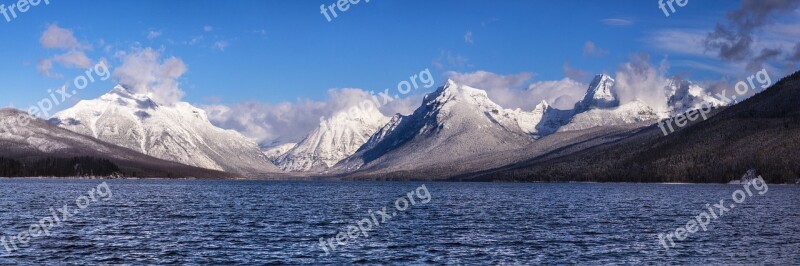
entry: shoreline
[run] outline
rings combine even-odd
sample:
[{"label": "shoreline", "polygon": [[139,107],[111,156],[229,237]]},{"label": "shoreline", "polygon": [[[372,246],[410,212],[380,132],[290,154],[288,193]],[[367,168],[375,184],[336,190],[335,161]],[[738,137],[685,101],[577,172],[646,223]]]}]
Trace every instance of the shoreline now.
[{"label": "shoreline", "polygon": [[[528,184],[615,184],[636,185],[640,184],[675,185],[724,185],[739,186],[742,184],[727,182],[729,183],[696,183],[674,182],[608,182],[586,181],[561,181],[557,182],[535,181],[528,182],[512,181],[464,181],[442,180],[421,180],[417,179],[407,180],[381,180],[331,179],[308,177],[294,178],[296,179],[288,178],[202,178],[188,177],[178,178],[152,177],[116,177],[112,178],[108,177],[40,177],[0,177],[0,180],[11,180],[15,179],[24,180],[105,180],[174,180],[189,181],[187,180],[206,181],[263,181],[286,182],[378,182],[383,183],[406,182],[422,182],[445,183],[498,183],[513,184],[517,183]],[[785,185],[789,186],[796,185],[800,185],[800,183],[768,183],[772,185]]]}]

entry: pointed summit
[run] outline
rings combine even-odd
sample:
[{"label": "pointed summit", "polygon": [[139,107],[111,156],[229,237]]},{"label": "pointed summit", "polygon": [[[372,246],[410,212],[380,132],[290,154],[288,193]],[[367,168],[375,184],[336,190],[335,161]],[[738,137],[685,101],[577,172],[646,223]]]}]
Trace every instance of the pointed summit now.
[{"label": "pointed summit", "polygon": [[542,114],[542,115],[548,111],[551,107],[549,103],[545,100],[542,100],[534,109],[533,113],[536,114]]},{"label": "pointed summit", "polygon": [[582,100],[576,104],[575,109],[576,113],[584,112],[590,109],[597,108],[603,109],[616,107],[620,104],[614,89],[615,80],[609,76],[604,74],[596,75],[591,83],[583,100]]},{"label": "pointed summit", "polygon": [[359,169],[372,168],[388,171],[392,170],[382,166],[425,165],[436,165],[487,152],[497,152],[519,148],[534,141],[531,131],[535,130],[532,115],[528,112],[506,109],[491,101],[485,91],[448,80],[445,84],[425,97],[420,107],[415,110],[413,114],[406,116],[395,116],[391,121],[376,132],[356,153],[337,164],[335,170],[349,171]]}]

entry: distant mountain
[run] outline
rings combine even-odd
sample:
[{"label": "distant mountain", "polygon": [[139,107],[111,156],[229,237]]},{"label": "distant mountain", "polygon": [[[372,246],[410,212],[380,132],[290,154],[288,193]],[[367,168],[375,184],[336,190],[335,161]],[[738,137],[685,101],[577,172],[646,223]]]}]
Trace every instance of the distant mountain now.
[{"label": "distant mountain", "polygon": [[[0,176],[8,177],[53,176],[61,177],[76,176],[100,176],[161,177],[234,178],[238,175],[184,165],[151,157],[129,149],[124,148],[54,126],[46,121],[32,117],[22,111],[11,109],[0,109],[0,124],[3,128],[0,132]],[[29,117],[30,123],[24,125],[11,120],[22,116]]]},{"label": "distant mountain", "polygon": [[336,115],[323,122],[300,142],[273,161],[283,170],[298,172],[309,171],[316,172],[323,171],[334,165],[343,159],[351,155],[369,139],[378,129],[386,124],[390,120],[375,108],[368,110],[358,108],[351,112],[343,112]]},{"label": "distant mountain", "polygon": [[530,119],[535,126],[535,130],[531,133],[540,138],[551,134],[555,132],[564,125],[568,123],[574,114],[574,110],[560,110],[553,107],[543,100],[542,102],[535,107],[531,114],[533,118],[521,117],[519,119]]},{"label": "distant mountain", "polygon": [[57,113],[51,121],[53,124],[83,135],[89,136],[155,157],[188,165],[210,169],[249,175],[281,172],[259,149],[257,144],[234,131],[217,128],[210,123],[204,111],[189,104],[181,102],[173,105],[160,105],[145,95],[135,94],[118,85],[110,92],[96,99],[81,101],[73,107]]},{"label": "distant mountain", "polygon": [[686,112],[692,109],[696,109],[701,104],[705,102],[712,107],[721,107],[729,104],[712,96],[703,88],[689,81],[674,79],[672,79],[666,89],[668,112],[667,116],[672,117]]},{"label": "distant mountain", "polygon": [[459,180],[551,181],[613,181],[636,182],[705,182],[724,183],[740,179],[742,175],[754,169],[769,182],[780,183],[796,183],[800,177],[800,165],[796,163],[800,156],[800,85],[800,71],[767,89],[736,105],[720,108],[707,120],[698,120],[666,136],[658,126],[654,125],[645,128],[631,130],[627,136],[616,141],[585,146],[570,144],[519,163],[466,175],[454,177]]},{"label": "distant mountain", "polygon": [[421,106],[412,114],[407,116],[399,115],[394,116],[389,123],[382,127],[353,155],[336,165],[336,170],[343,172],[369,169],[382,172],[403,170],[430,165],[449,163],[491,152],[511,150],[533,143],[537,125],[533,113],[505,109],[490,100],[485,91],[456,83],[449,79],[446,84],[433,93],[426,95]]},{"label": "distant mountain", "polygon": [[266,158],[274,163],[277,159],[278,159],[283,156],[290,150],[295,147],[299,143],[283,143],[285,144],[281,144],[274,146],[266,147],[262,147],[262,152],[268,157]]},{"label": "distant mountain", "polygon": [[664,96],[663,100],[667,110],[657,110],[643,101],[635,100],[621,104],[616,91],[615,80],[606,75],[597,75],[591,83],[584,99],[575,105],[575,115],[558,131],[567,131],[580,130],[594,127],[620,125],[650,121],[655,121],[659,119],[675,116],[696,108],[706,101],[711,107],[721,107],[727,104],[713,97],[703,88],[689,81],[673,79],[663,89]]},{"label": "distant mountain", "polygon": [[611,107],[608,109],[589,109],[581,113],[576,114],[569,123],[560,128],[559,131],[569,131],[586,129],[595,127],[610,126],[628,124],[650,121],[656,121],[660,115],[644,102],[636,100],[619,106]]}]

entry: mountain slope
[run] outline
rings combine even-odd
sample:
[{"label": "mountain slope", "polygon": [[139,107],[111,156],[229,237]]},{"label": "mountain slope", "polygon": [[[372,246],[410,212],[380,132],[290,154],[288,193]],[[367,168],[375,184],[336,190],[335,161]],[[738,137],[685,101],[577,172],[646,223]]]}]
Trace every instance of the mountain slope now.
[{"label": "mountain slope", "polygon": [[275,164],[285,171],[322,171],[334,165],[343,159],[351,155],[369,139],[380,127],[385,125],[389,120],[376,109],[364,110],[358,108],[351,112],[343,112],[323,122],[304,139],[281,156],[274,160]]},{"label": "mountain slope", "polygon": [[265,173],[280,172],[259,149],[257,145],[237,132],[218,128],[210,123],[205,112],[186,103],[177,103],[172,106],[160,105],[144,95],[134,94],[118,85],[110,92],[97,99],[81,101],[73,107],[57,113],[51,121],[54,124],[80,134],[90,136],[158,158],[204,168],[250,175]]},{"label": "mountain slope", "polygon": [[287,143],[278,145],[275,146],[262,148],[262,152],[267,156],[267,159],[273,162],[283,156],[290,150],[295,147],[299,143]]},{"label": "mountain slope", "polygon": [[[238,175],[188,166],[147,156],[135,151],[107,143],[54,126],[46,121],[31,117],[22,111],[11,109],[0,109],[0,124],[3,128],[0,132],[0,155],[3,159],[3,171],[12,176],[74,176],[94,174],[99,175],[106,175],[110,172],[133,177],[187,177],[210,178],[232,178]],[[29,117],[30,123],[24,125],[10,120],[22,116]],[[34,165],[26,168],[25,165]]]},{"label": "mountain slope", "polygon": [[750,169],[755,169],[769,182],[795,183],[800,177],[800,165],[796,163],[800,156],[800,71],[782,80],[768,89],[736,105],[723,108],[707,120],[695,122],[667,136],[655,125],[640,130],[630,137],[614,142],[566,152],[546,154],[524,162],[462,177],[469,180],[561,181],[687,182],[707,182],[726,183],[732,180],[737,180]]},{"label": "mountain slope", "polygon": [[408,116],[395,115],[390,122],[380,129],[352,156],[337,164],[336,169],[341,172],[364,170],[383,172],[394,171],[452,162],[486,153],[511,150],[524,146],[533,142],[532,132],[536,125],[518,110],[514,111],[504,109],[490,100],[485,91],[458,84],[450,80],[446,84],[433,93],[426,95],[422,105],[412,114]]},{"label": "mountain slope", "polygon": [[590,109],[574,116],[569,123],[558,129],[560,131],[566,131],[581,130],[595,127],[619,125],[643,122],[648,121],[656,121],[660,116],[650,107],[646,103],[639,101],[633,101],[619,106],[608,109]]}]

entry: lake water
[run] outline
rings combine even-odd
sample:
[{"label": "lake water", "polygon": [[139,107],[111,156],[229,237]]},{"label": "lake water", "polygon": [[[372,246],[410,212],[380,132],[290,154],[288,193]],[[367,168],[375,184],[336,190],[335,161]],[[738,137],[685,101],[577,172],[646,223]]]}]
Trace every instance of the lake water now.
[{"label": "lake water", "polygon": [[[0,228],[6,241],[22,232],[39,236],[27,238],[24,245],[15,238],[16,250],[0,247],[0,265],[49,264],[201,264],[205,265],[238,264],[256,265],[267,264],[537,264],[673,263],[678,264],[800,264],[800,186],[771,185],[762,196],[755,190],[741,203],[710,222],[706,231],[697,231],[667,250],[659,243],[658,234],[673,232],[707,209],[706,204],[733,203],[731,196],[742,185],[595,184],[442,183],[396,182],[294,182],[170,180],[105,180],[108,187],[98,187],[104,180],[58,180],[2,179],[0,185]],[[346,233],[360,221],[378,224],[351,239]],[[63,222],[43,233],[54,212]],[[337,250],[328,254],[321,248],[320,237],[330,247],[330,239]],[[400,212],[395,205],[397,198],[403,199],[409,207]],[[60,210],[66,203],[72,216],[64,218]],[[347,245],[338,245],[337,234],[343,232]],[[375,215],[385,207],[391,218]]]}]

